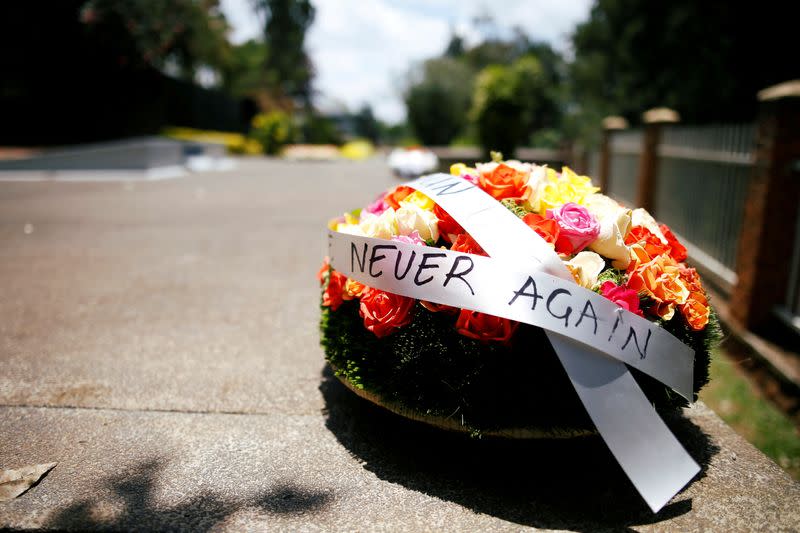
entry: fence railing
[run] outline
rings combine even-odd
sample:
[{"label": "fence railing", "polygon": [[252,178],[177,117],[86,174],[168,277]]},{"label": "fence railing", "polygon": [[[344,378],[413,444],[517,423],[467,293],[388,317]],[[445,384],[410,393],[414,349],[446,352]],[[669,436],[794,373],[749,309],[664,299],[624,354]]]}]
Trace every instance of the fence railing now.
[{"label": "fence railing", "polygon": [[733,124],[714,126],[679,126],[677,113],[660,107],[643,113],[644,127],[631,131],[622,117],[607,117],[603,123],[604,131],[600,150],[586,159],[593,175],[609,194],[626,205],[648,208],[658,220],[668,224],[688,249],[691,262],[703,272],[705,278],[729,299],[731,314],[748,328],[760,327],[778,316],[800,333],[800,80],[773,86],[759,93],[760,113],[755,124]]},{"label": "fence railing", "polygon": [[[668,125],[662,127],[657,148],[657,173],[652,210],[657,219],[670,226],[690,250],[692,259],[723,293],[729,293],[737,282],[736,269],[737,249],[749,176],[752,172],[754,127],[751,123],[700,127]],[[641,157],[644,146],[644,131],[639,129],[609,132],[609,157],[608,194],[626,205],[636,206]],[[594,157],[594,161],[599,161],[599,155]]]},{"label": "fence railing", "polygon": [[694,260],[721,278],[716,281],[725,290],[730,292],[737,279],[735,272],[738,245],[749,178],[752,172],[754,129],[753,124],[701,127],[668,126],[664,128],[658,150],[658,180],[656,186],[653,214],[680,235],[694,251]]},{"label": "fence railing", "polygon": [[642,132],[635,130],[615,131],[610,140],[610,161],[609,165],[611,170],[608,182],[608,194],[628,205],[634,206],[637,183],[638,169],[642,143]]}]

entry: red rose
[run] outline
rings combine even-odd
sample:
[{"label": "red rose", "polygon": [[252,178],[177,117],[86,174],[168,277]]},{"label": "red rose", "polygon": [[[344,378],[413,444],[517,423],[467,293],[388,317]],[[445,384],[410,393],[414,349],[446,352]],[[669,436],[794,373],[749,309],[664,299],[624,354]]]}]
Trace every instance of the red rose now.
[{"label": "red rose", "polygon": [[530,196],[531,191],[527,184],[529,174],[518,171],[507,165],[500,163],[489,173],[482,173],[479,177],[478,183],[481,188],[496,199],[501,200],[507,198],[515,198],[526,199]]},{"label": "red rose", "polygon": [[459,312],[459,308],[441,304],[420,300],[420,304],[426,309],[431,312],[442,312],[446,314],[455,314]]},{"label": "red rose", "polygon": [[471,236],[466,233],[462,233],[456,238],[451,247],[452,251],[484,256],[489,256],[476,241]]},{"label": "red rose", "polygon": [[390,191],[386,194],[383,200],[392,208],[396,210],[400,208],[399,202],[409,195],[415,191],[411,187],[405,186],[397,186]]},{"label": "red rose", "polygon": [[321,286],[323,285],[330,266],[329,257],[325,255],[323,263],[316,276]]},{"label": "red rose", "polygon": [[334,311],[336,311],[343,301],[343,297],[344,287],[347,280],[346,276],[332,269],[326,286],[323,293],[322,305],[329,307]]},{"label": "red rose", "polygon": [[669,253],[669,246],[664,244],[659,237],[654,234],[644,226],[633,226],[625,239],[625,244],[628,245],[638,244],[642,246],[648,255],[652,258],[661,255]]},{"label": "red rose", "polygon": [[411,322],[411,311],[416,300],[407,297],[370,288],[362,297],[360,303],[360,315],[364,321],[364,326],[378,337],[383,337],[389,335],[396,329],[404,326]]},{"label": "red rose", "polygon": [[669,254],[675,261],[680,263],[685,261],[687,258],[687,249],[680,243],[667,225],[661,224],[659,227],[668,242],[670,249]]},{"label": "red rose", "polygon": [[433,210],[434,214],[439,220],[438,225],[439,233],[444,240],[452,243],[456,236],[463,233],[465,231],[450,215],[437,204],[435,204]]},{"label": "red rose", "polygon": [[522,220],[547,242],[553,244],[557,253],[571,255],[574,250],[572,243],[567,237],[561,235],[560,227],[557,221],[553,219],[548,219],[536,213],[528,213]]},{"label": "red rose", "polygon": [[456,328],[459,333],[465,336],[483,341],[495,341],[508,342],[518,326],[517,322],[496,316],[468,310],[462,308],[456,322]]},{"label": "red rose", "polygon": [[643,317],[644,316],[639,306],[640,303],[637,291],[616,285],[613,281],[605,281],[600,287],[601,294],[606,298],[610,300],[619,306],[633,313]]}]

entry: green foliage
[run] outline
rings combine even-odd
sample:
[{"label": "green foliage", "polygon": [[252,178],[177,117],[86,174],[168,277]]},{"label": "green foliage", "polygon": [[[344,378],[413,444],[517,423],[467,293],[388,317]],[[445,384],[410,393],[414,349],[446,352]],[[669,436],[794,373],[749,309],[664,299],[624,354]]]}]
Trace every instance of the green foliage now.
[{"label": "green foliage", "polygon": [[507,154],[513,154],[517,146],[527,141],[532,131],[547,125],[547,115],[552,104],[549,100],[550,96],[547,90],[547,80],[540,63],[534,56],[527,55],[518,59],[509,66],[491,65],[483,69],[478,76],[473,101],[472,116],[476,123],[481,144],[485,151],[495,148]]},{"label": "green foliage", "polygon": [[[570,428],[593,429],[592,425],[542,329],[521,324],[509,346],[496,343],[484,343],[461,335],[454,328],[455,317],[442,313],[431,313],[418,304],[414,309],[412,322],[389,336],[380,339],[364,328],[359,314],[357,300],[343,303],[336,312],[322,307],[321,340],[327,358],[339,375],[375,394],[423,413],[459,417],[467,427],[478,431],[507,427]],[[700,333],[686,331],[682,324],[673,320],[668,327],[698,352],[695,361],[695,391],[707,381],[708,345],[714,342],[714,327]],[[654,379],[634,370],[634,375],[651,401],[660,409],[674,409],[687,403]]]},{"label": "green foliage", "polygon": [[302,142],[312,144],[341,144],[342,137],[334,121],[327,117],[311,112],[305,116],[301,129],[302,138]]},{"label": "green foliage", "polygon": [[364,138],[374,143],[377,143],[380,137],[380,125],[378,121],[374,116],[371,106],[365,105],[354,115],[354,127],[356,136]]},{"label": "green foliage", "polygon": [[528,214],[532,212],[527,209],[523,206],[518,204],[517,203],[516,199],[509,198],[501,200],[501,204],[503,205],[513,213],[520,218],[524,218]]},{"label": "green foliage", "polygon": [[266,87],[280,98],[298,98],[309,108],[311,95],[312,64],[305,50],[305,35],[314,18],[315,9],[309,0],[253,0],[253,4],[264,18],[264,41],[266,45],[266,56],[263,67]]},{"label": "green foliage", "polygon": [[293,124],[290,116],[282,111],[271,111],[273,112],[259,114],[254,117],[251,124],[250,137],[258,141],[262,146],[265,154],[276,155],[284,145],[293,141],[295,133]]},{"label": "green foliage", "polygon": [[80,18],[94,33],[104,35],[115,47],[126,48],[125,42],[129,43],[132,49],[126,60],[163,69],[177,67],[179,76],[191,81],[200,65],[217,70],[223,69],[228,59],[230,48],[226,35],[229,27],[220,9],[218,0],[175,0],[168,2],[160,0],[90,0],[81,7]]},{"label": "green foliage", "polygon": [[724,352],[720,350],[714,352],[711,362],[711,381],[699,397],[737,432],[762,451],[790,473],[794,479],[800,480],[800,430],[782,413],[767,401],[758,390],[746,377],[738,367],[740,363],[734,361]]},{"label": "green foliage", "polygon": [[231,47],[229,59],[222,72],[223,76],[223,85],[232,95],[240,97],[253,95],[259,90],[263,88],[263,67],[267,54],[265,42],[256,40],[249,40],[241,44]]},{"label": "green foliage", "polygon": [[426,61],[417,75],[418,79],[411,83],[403,96],[407,107],[408,121],[415,134],[424,145],[448,145],[465,126],[470,105],[473,73],[469,68],[461,62],[450,58],[439,58]]},{"label": "green foliage", "polygon": [[597,0],[588,21],[578,26],[573,36],[574,61],[568,69],[576,111],[569,124],[570,134],[586,134],[592,127],[596,132],[603,115],[619,114],[636,124],[644,110],[657,106],[676,108],[685,123],[697,123],[717,121],[752,120],[755,111],[757,91],[772,84],[796,78],[798,73],[796,62],[786,61],[784,51],[796,48],[792,26],[797,18],[789,14],[789,4],[768,0],[751,9],[732,9],[730,3],[719,0],[704,1],[680,0],[669,2],[642,2],[634,0]]}]

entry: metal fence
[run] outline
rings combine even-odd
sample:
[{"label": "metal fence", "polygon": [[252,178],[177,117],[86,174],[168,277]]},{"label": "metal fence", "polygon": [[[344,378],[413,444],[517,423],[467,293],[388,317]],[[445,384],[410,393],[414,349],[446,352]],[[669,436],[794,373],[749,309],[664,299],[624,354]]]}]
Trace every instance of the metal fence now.
[{"label": "metal fence", "polygon": [[625,204],[633,206],[636,198],[637,178],[643,135],[641,131],[634,130],[615,132],[610,141],[610,175],[608,181],[608,194]]},{"label": "metal fence", "polygon": [[698,127],[672,126],[664,128],[658,150],[658,178],[654,206],[654,216],[668,225],[688,243],[694,259],[718,276],[721,288],[729,290],[736,282],[735,268],[737,248],[749,178],[752,172],[752,153],[755,127],[751,124],[731,125]]}]

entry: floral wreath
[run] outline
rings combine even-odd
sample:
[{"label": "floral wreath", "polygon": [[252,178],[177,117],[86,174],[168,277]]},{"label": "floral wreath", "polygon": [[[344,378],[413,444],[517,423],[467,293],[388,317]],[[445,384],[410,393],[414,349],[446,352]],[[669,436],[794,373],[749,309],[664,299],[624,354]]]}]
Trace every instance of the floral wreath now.
[{"label": "floral wreath", "polygon": [[[318,275],[322,290],[322,343],[337,375],[359,388],[366,388],[417,410],[443,414],[452,408],[475,414],[464,418],[464,425],[477,430],[502,423],[588,426],[584,415],[573,412],[559,419],[566,411],[581,409],[573,405],[557,409],[553,420],[535,416],[529,421],[518,415],[503,421],[475,404],[487,400],[483,392],[476,397],[475,387],[488,386],[491,393],[507,396],[507,371],[521,365],[540,376],[544,367],[563,378],[543,357],[525,362],[521,344],[530,344],[534,328],[502,317],[414,299],[369,287],[332,269],[326,259]],[[695,349],[695,394],[707,380],[708,351],[719,338],[719,327],[698,273],[686,264],[687,251],[667,226],[659,223],[644,209],[631,209],[602,194],[588,176],[581,176],[565,166],[560,173],[547,166],[499,159],[469,167],[462,163],[451,166],[450,173],[473,183],[509,209],[553,248],[580,286],[596,292],[625,309],[658,324]],[[478,243],[443,209],[423,193],[401,184],[380,195],[370,204],[331,222],[331,229],[344,233],[421,245],[435,246],[477,255],[487,255]],[[686,404],[663,386],[640,373],[634,374],[656,407],[674,407]],[[542,382],[537,385],[566,403],[569,388]],[[440,348],[418,347],[427,355],[411,354],[402,346],[432,343]],[[541,335],[533,342],[539,352],[552,353]],[[499,354],[506,356],[499,368],[487,360]],[[513,399],[490,409],[513,410]],[[446,380],[454,375],[459,377],[455,386]],[[526,388],[523,380],[510,388]],[[548,398],[540,393],[536,403]],[[499,373],[494,379],[483,374]]]}]

